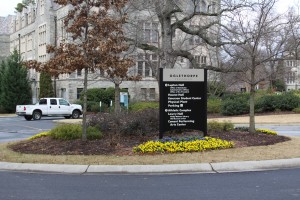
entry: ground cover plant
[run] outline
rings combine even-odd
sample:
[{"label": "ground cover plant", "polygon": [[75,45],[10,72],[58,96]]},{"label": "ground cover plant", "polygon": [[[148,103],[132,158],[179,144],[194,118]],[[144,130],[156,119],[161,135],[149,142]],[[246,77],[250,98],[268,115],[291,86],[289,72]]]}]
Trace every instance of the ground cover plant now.
[{"label": "ground cover plant", "polygon": [[[79,138],[73,137],[71,131],[61,132],[60,137],[54,137],[58,132],[56,128],[49,132],[45,132],[26,140],[9,145],[9,148],[17,152],[35,154],[66,155],[133,155],[145,153],[145,146],[151,144],[159,145],[163,144],[164,150],[153,151],[146,150],[150,153],[181,152],[189,152],[227,148],[237,148],[251,146],[257,146],[270,145],[289,140],[290,138],[273,134],[266,134],[261,132],[269,132],[260,130],[255,134],[251,134],[245,129],[234,129],[233,125],[229,122],[210,122],[208,125],[209,129],[208,138],[203,138],[202,133],[198,131],[190,130],[183,130],[176,132],[165,133],[163,140],[158,141],[158,113],[157,109],[146,109],[141,111],[135,112],[116,114],[101,113],[89,116],[89,126],[93,133],[97,133],[97,137],[93,137],[86,141],[83,141]],[[72,127],[77,125],[65,125],[63,127]]]},{"label": "ground cover plant", "polygon": [[208,150],[231,148],[235,145],[233,144],[235,143],[224,140],[214,138],[210,137],[206,137],[200,138],[196,137],[192,141],[188,136],[189,140],[185,141],[180,139],[169,141],[149,141],[145,143],[139,145],[133,148],[133,151],[139,153],[162,153],[166,152],[170,153],[187,152],[196,152]]}]

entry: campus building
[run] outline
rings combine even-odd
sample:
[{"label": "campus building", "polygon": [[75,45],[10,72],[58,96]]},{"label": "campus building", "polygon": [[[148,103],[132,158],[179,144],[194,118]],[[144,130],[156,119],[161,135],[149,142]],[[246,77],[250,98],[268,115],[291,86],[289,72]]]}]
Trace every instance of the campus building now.
[{"label": "campus building", "polygon": [[9,32],[10,34],[9,27],[10,23],[13,18],[14,17],[10,15],[6,17],[0,17],[0,52],[0,62],[6,58],[10,53],[10,39]]},{"label": "campus building", "polygon": [[[10,49],[11,53],[15,49],[19,50],[23,60],[35,60],[44,62],[50,59],[50,55],[46,53],[46,45],[50,44],[54,45],[58,45],[62,42],[66,42],[69,37],[63,22],[71,6],[60,6],[54,3],[53,0],[37,0],[35,4],[31,4],[22,10],[22,12],[16,14],[10,24]],[[133,73],[144,77],[139,81],[123,81],[120,87],[127,89],[133,101],[158,101],[158,83],[156,75],[159,64],[159,57],[155,54],[137,49],[133,53],[136,63],[130,70]],[[56,96],[65,98],[72,102],[78,99],[83,88],[83,78],[84,76],[83,71],[75,71],[70,74],[62,74],[55,81],[55,88]],[[180,38],[173,45],[183,45],[184,43],[185,48],[190,48],[198,63],[204,64],[216,62],[216,51],[213,49],[209,49],[199,37],[193,36],[183,36],[181,32],[176,32],[173,37]],[[158,46],[160,41],[159,31],[160,27],[158,20],[143,13],[130,13],[131,17],[140,17],[138,21],[140,37],[147,43]],[[114,87],[113,83],[101,77],[100,71],[89,74],[88,88],[103,88]],[[31,69],[29,72],[29,77],[32,83],[33,97],[33,104],[38,99],[39,89],[39,73]],[[207,9],[210,5],[210,11],[215,12],[211,9],[217,9],[216,0],[202,0],[196,9]],[[184,58],[179,58],[174,67],[185,68],[190,68],[190,64],[188,60]],[[209,73],[211,78],[216,77],[215,73]],[[197,26],[196,22],[190,26]]]}]

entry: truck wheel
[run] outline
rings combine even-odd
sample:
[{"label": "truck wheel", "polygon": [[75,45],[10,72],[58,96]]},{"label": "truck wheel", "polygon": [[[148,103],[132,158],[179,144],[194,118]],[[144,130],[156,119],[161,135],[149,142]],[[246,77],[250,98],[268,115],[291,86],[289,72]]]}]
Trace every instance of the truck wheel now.
[{"label": "truck wheel", "polygon": [[28,121],[30,121],[32,118],[32,116],[30,115],[25,115],[24,118]]},{"label": "truck wheel", "polygon": [[72,114],[72,118],[74,119],[78,119],[80,116],[80,112],[78,110],[74,110]]},{"label": "truck wheel", "polygon": [[33,114],[33,119],[36,120],[40,120],[41,118],[41,112],[39,111],[34,111]]}]

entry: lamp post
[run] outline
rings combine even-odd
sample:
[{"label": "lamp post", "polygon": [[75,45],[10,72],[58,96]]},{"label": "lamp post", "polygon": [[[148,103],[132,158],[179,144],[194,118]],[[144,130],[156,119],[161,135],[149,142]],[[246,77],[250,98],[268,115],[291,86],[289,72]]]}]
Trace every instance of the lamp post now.
[{"label": "lamp post", "polygon": [[297,90],[298,80],[298,67],[294,67],[290,70],[294,73],[295,73],[295,90]]},{"label": "lamp post", "polygon": [[21,58],[21,36],[22,35],[18,34],[18,41],[19,45],[18,43],[18,48],[19,52],[18,50],[19,56],[18,57],[18,61],[20,64]]},{"label": "lamp post", "polygon": [[32,102],[33,104],[37,103],[37,87],[36,89],[37,82],[35,78],[32,78],[33,88],[33,93],[32,98],[33,96]]}]

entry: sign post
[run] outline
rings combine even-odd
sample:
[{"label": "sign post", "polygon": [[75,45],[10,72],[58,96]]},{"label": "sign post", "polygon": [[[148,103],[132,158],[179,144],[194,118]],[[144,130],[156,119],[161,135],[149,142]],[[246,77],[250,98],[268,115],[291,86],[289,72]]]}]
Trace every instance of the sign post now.
[{"label": "sign post", "polygon": [[202,131],[207,136],[207,70],[201,69],[165,69],[161,68],[160,71],[160,128],[159,138],[163,138],[163,133],[167,131],[176,130],[182,130],[186,129]]}]

